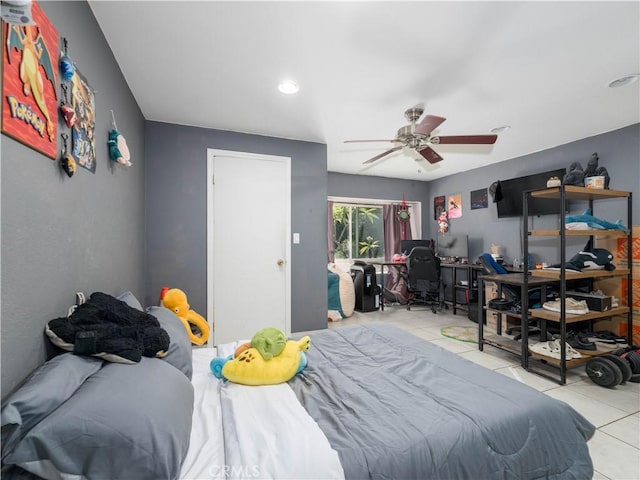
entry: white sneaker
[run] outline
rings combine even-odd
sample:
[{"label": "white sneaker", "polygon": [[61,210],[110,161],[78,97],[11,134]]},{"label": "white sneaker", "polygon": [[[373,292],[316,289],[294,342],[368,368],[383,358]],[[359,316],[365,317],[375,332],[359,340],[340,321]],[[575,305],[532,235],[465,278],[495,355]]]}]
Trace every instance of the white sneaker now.
[{"label": "white sneaker", "polygon": [[[589,312],[587,304],[585,300],[579,301],[574,299],[570,297],[565,297],[565,312],[568,314],[584,314]],[[545,302],[543,305],[544,309],[556,312],[560,312],[562,304],[560,299],[555,299],[557,300]]]}]

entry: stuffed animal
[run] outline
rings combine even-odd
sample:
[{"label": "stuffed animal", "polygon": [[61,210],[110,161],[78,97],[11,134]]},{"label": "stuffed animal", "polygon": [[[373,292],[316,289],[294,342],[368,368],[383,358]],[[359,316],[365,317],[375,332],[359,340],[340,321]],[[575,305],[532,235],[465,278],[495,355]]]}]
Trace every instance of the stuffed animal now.
[{"label": "stuffed animal", "polygon": [[276,356],[280,355],[284,349],[287,341],[286,335],[278,329],[273,327],[267,327],[257,332],[252,338],[251,343],[251,347],[255,348],[261,355],[264,360],[269,360]]},{"label": "stuffed animal", "polygon": [[218,378],[240,384],[252,386],[280,384],[286,382],[306,367],[307,363],[306,352],[310,347],[310,337],[306,336],[297,341],[293,340],[287,341],[285,346],[281,353],[267,361],[262,356],[257,349],[252,347],[244,350],[236,357],[230,356],[226,358],[216,357],[210,363],[210,367],[214,375]]},{"label": "stuffed animal", "polygon": [[162,298],[162,302],[163,306],[170,310],[181,320],[185,327],[192,343],[196,345],[202,345],[208,340],[210,332],[209,326],[205,318],[194,311],[190,310],[190,306],[187,301],[187,296],[182,290],[174,288],[167,290]]},{"label": "stuffed animal", "polygon": [[167,354],[170,343],[169,335],[160,325],[158,319],[145,312],[130,307],[124,302],[102,292],[94,292],[86,302],[78,306],[69,317],[59,318],[49,321],[45,327],[45,333],[53,344],[65,350],[78,354],[95,356],[114,362],[131,364],[139,362],[142,356],[153,357],[161,357]]},{"label": "stuffed animal", "polygon": [[630,231],[624,226],[620,220],[614,223],[599,219],[591,215],[591,209],[587,208],[581,215],[567,215],[565,218],[565,224],[574,223],[586,223],[588,227],[595,229],[606,230],[608,229],[613,230],[620,230],[626,232]]},{"label": "stuffed animal", "polygon": [[584,186],[584,180],[585,174],[581,165],[579,162],[573,162],[570,166],[568,172],[564,176],[562,182],[565,185]]},{"label": "stuffed animal", "polygon": [[[605,270],[610,271],[615,270],[616,266],[612,263],[613,259],[611,252],[603,248],[592,248],[592,242],[590,239],[587,243],[584,249],[572,257],[565,265],[566,269],[577,271],[590,270]],[[552,265],[552,268],[559,268],[560,264]]]}]

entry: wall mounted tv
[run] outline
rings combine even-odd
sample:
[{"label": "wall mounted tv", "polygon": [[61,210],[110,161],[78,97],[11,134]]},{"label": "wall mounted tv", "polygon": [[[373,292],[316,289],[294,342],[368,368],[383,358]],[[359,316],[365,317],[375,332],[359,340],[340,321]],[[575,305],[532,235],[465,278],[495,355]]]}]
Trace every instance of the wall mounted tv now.
[{"label": "wall mounted tv", "polygon": [[[522,216],[523,212],[523,192],[529,190],[542,189],[546,188],[547,180],[551,177],[555,176],[562,180],[566,172],[566,168],[500,181],[502,199],[496,203],[498,218]],[[559,200],[550,199],[540,199],[530,197],[528,204],[528,211],[529,215],[537,215],[558,214],[562,213]]]}]

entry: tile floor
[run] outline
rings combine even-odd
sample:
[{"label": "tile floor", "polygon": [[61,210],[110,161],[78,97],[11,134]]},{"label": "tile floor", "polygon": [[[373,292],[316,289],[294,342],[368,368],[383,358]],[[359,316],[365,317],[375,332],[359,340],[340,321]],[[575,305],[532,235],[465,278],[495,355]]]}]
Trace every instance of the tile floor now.
[{"label": "tile floor", "polygon": [[588,444],[595,471],[593,479],[628,480],[640,480],[640,384],[628,382],[613,389],[607,389],[594,384],[586,374],[582,365],[568,371],[566,385],[562,385],[535,374],[526,371],[520,367],[519,358],[501,350],[488,346],[482,352],[478,350],[477,344],[464,342],[445,337],[439,332],[443,326],[474,325],[464,314],[453,315],[450,310],[434,314],[428,309],[417,306],[408,311],[402,306],[393,306],[381,311],[364,313],[356,312],[350,317],[342,321],[329,323],[329,328],[338,328],[348,325],[372,322],[387,322],[410,332],[415,335],[435,343],[469,360],[529,385],[534,388],[569,404],[582,414],[597,427],[597,431]]}]

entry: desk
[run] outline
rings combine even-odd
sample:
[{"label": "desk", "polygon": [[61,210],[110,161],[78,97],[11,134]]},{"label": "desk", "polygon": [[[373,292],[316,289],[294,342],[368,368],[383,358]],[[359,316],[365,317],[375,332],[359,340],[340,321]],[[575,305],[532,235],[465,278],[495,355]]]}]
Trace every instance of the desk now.
[{"label": "desk", "polygon": [[379,293],[379,303],[381,311],[384,311],[384,290],[386,286],[386,280],[384,271],[387,266],[387,274],[390,267],[394,267],[404,269],[406,270],[406,264],[403,262],[391,262],[383,261],[385,262],[375,261],[371,261],[370,264],[380,267],[381,279],[381,287]]},{"label": "desk", "polygon": [[[524,369],[528,371],[528,321],[529,315],[528,306],[528,291],[523,291],[524,281],[524,273],[506,273],[508,274],[490,275],[482,275],[478,277],[479,283],[478,295],[481,312],[478,324],[478,342],[479,350],[483,351],[483,344],[486,343],[498,348],[520,355],[521,359],[521,364]],[[506,311],[492,310],[498,314],[498,325],[497,330],[499,335],[501,329],[502,315],[507,315],[514,318],[520,318],[521,331],[522,337],[518,350],[518,342],[500,337],[500,339],[484,339],[483,333],[486,316],[487,307],[484,306],[484,282],[488,281],[496,283],[498,290],[498,298],[502,297],[502,285],[510,285],[520,287],[521,291],[521,314],[510,313]],[[527,280],[528,287],[541,286],[541,299],[546,298],[546,286],[555,281],[546,278],[529,276]],[[546,329],[543,324],[542,334],[546,333]]]}]

